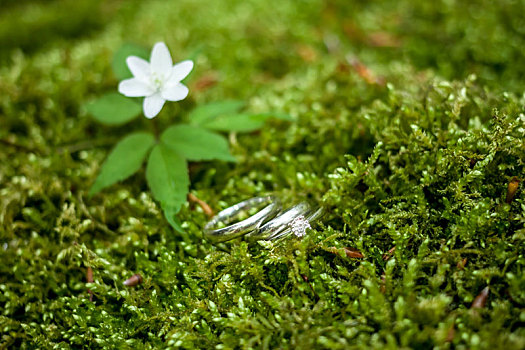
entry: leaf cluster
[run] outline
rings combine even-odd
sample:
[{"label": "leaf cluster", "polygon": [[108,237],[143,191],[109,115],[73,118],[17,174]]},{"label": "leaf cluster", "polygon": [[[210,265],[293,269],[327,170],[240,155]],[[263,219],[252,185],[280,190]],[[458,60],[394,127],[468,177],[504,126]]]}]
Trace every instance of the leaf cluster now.
[{"label": "leaf cluster", "polygon": [[[289,116],[282,114],[265,113],[255,114],[237,112],[245,104],[234,100],[211,103],[196,108],[189,116],[192,125],[182,124],[170,126],[159,135],[142,132],[130,134],[120,141],[111,152],[105,161],[98,176],[89,192],[91,196],[105,188],[129,177],[141,169],[143,162],[147,157],[146,179],[154,198],[161,203],[165,216],[174,229],[183,231],[178,221],[174,216],[179,212],[181,205],[185,203],[189,190],[188,161],[206,161],[213,160],[236,161],[229,151],[227,140],[221,135],[212,131],[235,132],[250,132],[261,128],[267,119],[273,117],[290,120]],[[105,95],[86,104],[85,108],[97,121],[110,126],[125,124],[136,118],[141,111],[140,105],[124,96],[113,92]],[[128,78],[131,73],[126,65],[126,57],[133,55],[146,59],[147,52],[139,46],[126,44],[117,51],[113,60],[114,75],[120,79]]]}]

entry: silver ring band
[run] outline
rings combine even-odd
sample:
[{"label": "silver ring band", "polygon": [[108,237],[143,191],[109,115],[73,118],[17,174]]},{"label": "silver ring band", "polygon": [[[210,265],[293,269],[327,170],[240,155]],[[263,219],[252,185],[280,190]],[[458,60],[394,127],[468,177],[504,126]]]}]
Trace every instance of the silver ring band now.
[{"label": "silver ring band", "polygon": [[[305,228],[311,228],[309,223],[321,217],[323,213],[323,208],[318,208],[318,209],[305,216],[299,216],[294,219],[289,225],[290,226],[278,234],[274,235],[266,240],[278,241],[285,238],[291,234],[294,230],[294,223],[299,219],[303,219],[299,221],[307,222],[306,227],[302,227],[302,232],[301,236],[305,234]],[[294,233],[299,236],[297,232]]]},{"label": "silver ring band", "polygon": [[[275,216],[281,210],[282,206],[280,200],[274,196],[265,196],[261,197],[255,197],[236,204],[220,212],[208,222],[204,228],[204,235],[210,242],[217,243],[227,241],[244,235],[259,228],[264,223]],[[244,213],[252,209],[257,209],[262,208],[260,211],[246,219],[228,226],[220,228],[215,228],[221,223],[228,224],[233,221]]]},{"label": "silver ring band", "polygon": [[254,231],[247,234],[246,237],[251,240],[273,240],[287,236],[292,232],[292,224],[300,217],[309,221],[310,220],[319,217],[322,209],[314,210],[310,204],[306,202],[300,202],[300,203],[290,208],[264,224]]}]

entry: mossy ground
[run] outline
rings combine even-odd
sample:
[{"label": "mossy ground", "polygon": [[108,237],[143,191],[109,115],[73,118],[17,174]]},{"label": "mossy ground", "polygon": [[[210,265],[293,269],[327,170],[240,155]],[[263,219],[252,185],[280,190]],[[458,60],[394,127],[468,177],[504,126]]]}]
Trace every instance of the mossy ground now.
[{"label": "mossy ground", "polygon": [[[507,201],[508,183],[525,178],[525,87],[525,1],[491,0],[418,2],[407,0],[377,2],[340,0],[316,1],[83,1],[76,8],[71,1],[5,1],[0,16],[0,148],[0,348],[296,348],[414,348],[525,349],[525,196],[520,183],[513,198]],[[253,196],[275,191],[290,199],[308,197],[325,207],[327,214],[303,240],[291,239],[274,247],[237,240],[217,248],[203,240],[201,230],[207,219],[201,208],[186,205],[180,215],[186,234],[174,233],[148,192],[142,172],[90,199],[86,194],[111,146],[128,131],[152,127],[144,117],[124,127],[112,128],[95,123],[81,107],[87,101],[117,87],[111,68],[112,54],[126,41],[150,47],[160,40],[167,42],[176,61],[194,56],[197,65],[189,80],[189,99],[167,105],[158,118],[161,128],[184,118],[196,104],[233,98],[247,101],[250,111],[284,111],[297,119],[292,123],[273,121],[258,133],[230,135],[231,148],[239,163],[212,162],[191,164],[192,192],[217,210]],[[487,285],[491,291],[483,308],[471,308],[474,300]],[[139,272],[145,281],[135,288],[124,288],[122,281]],[[365,258],[347,257],[345,247],[359,250]],[[86,268],[92,268],[94,283],[86,284]]]}]

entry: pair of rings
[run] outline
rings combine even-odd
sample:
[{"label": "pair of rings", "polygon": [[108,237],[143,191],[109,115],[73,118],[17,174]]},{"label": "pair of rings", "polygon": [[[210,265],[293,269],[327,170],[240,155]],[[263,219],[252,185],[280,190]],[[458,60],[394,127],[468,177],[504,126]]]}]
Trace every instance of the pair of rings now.
[{"label": "pair of rings", "polygon": [[[297,236],[301,237],[306,233],[306,229],[310,227],[310,222],[320,217],[323,209],[314,207],[307,202],[301,202],[291,207],[284,210],[280,199],[272,195],[268,196],[256,197],[241,202],[221,211],[207,223],[204,229],[204,235],[210,242],[215,243],[223,242],[243,236],[250,240],[275,240],[284,238],[293,233]],[[250,216],[244,220],[243,216]],[[237,220],[238,222],[232,223]]]}]

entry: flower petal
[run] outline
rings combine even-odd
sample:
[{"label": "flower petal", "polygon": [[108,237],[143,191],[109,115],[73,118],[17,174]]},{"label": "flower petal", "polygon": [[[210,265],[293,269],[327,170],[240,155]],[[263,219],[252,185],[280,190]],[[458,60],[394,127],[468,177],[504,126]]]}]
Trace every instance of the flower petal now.
[{"label": "flower petal", "polygon": [[118,87],[118,91],[122,94],[128,97],[139,97],[152,95],[155,91],[150,85],[136,78],[130,78],[132,79],[127,79],[120,82]]},{"label": "flower petal", "polygon": [[189,91],[189,90],[186,86],[181,83],[178,83],[174,85],[165,85],[161,92],[162,98],[169,101],[179,101],[183,99],[188,95]]},{"label": "flower petal", "polygon": [[160,93],[156,93],[156,94],[149,96],[144,99],[143,107],[145,116],[149,119],[151,119],[155,117],[161,110],[165,102],[165,99],[161,97]]},{"label": "flower petal", "polygon": [[156,73],[162,77],[168,77],[171,73],[172,65],[173,65],[171,56],[167,47],[164,42],[159,42],[154,45],[151,55],[150,62],[151,71]]},{"label": "flower petal", "polygon": [[134,77],[140,80],[145,82],[149,81],[150,71],[150,63],[145,60],[139,57],[135,56],[129,56],[126,60],[127,65]]},{"label": "flower petal", "polygon": [[193,61],[189,60],[185,60],[174,65],[172,69],[171,75],[168,81],[167,80],[167,84],[173,85],[179,82],[185,78],[191,71],[192,70],[194,65]]}]

